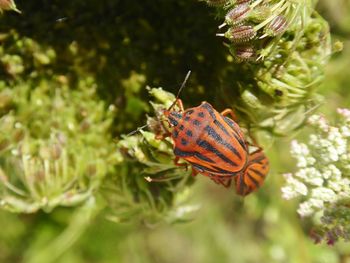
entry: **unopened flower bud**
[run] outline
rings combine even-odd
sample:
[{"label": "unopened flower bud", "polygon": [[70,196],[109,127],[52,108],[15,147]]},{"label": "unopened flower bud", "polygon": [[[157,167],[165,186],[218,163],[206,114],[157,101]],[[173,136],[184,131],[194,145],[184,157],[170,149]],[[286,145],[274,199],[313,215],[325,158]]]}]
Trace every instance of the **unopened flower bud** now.
[{"label": "unopened flower bud", "polygon": [[232,42],[235,43],[243,43],[247,42],[251,40],[256,36],[256,32],[252,26],[248,25],[242,25],[240,26],[231,28],[223,35],[227,38]]},{"label": "unopened flower bud", "polygon": [[247,3],[243,3],[238,5],[229,11],[225,17],[225,23],[219,26],[219,28],[220,28],[226,25],[226,24],[231,26],[236,25],[243,21],[248,15],[250,10],[249,4]]},{"label": "unopened flower bud", "polygon": [[266,32],[267,34],[271,36],[275,36],[280,34],[284,32],[286,30],[288,23],[285,17],[281,15],[279,15],[275,17],[268,26]]},{"label": "unopened flower bud", "polygon": [[237,60],[237,61],[241,62],[246,61],[252,61],[256,57],[256,53],[253,47],[248,45],[244,45],[242,46],[238,46],[234,49],[233,54]]}]

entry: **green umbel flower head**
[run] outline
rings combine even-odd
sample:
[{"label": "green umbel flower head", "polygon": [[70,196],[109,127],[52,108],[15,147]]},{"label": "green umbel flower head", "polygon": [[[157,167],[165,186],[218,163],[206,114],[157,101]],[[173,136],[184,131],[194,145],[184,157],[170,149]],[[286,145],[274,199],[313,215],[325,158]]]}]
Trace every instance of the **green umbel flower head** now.
[{"label": "green umbel flower head", "polygon": [[[112,171],[115,157],[110,129],[114,114],[113,108],[108,108],[102,100],[98,99],[96,91],[97,85],[92,77],[86,76],[72,80],[69,76],[53,74],[49,66],[54,63],[56,55],[52,48],[42,46],[33,40],[25,37],[21,38],[16,33],[12,32],[5,37],[4,44],[0,50],[2,55],[0,62],[6,73],[0,85],[0,207],[15,212],[31,213],[42,209],[48,212],[57,206],[71,206],[79,204],[92,197],[107,173]],[[29,71],[31,74],[22,74]]]}]

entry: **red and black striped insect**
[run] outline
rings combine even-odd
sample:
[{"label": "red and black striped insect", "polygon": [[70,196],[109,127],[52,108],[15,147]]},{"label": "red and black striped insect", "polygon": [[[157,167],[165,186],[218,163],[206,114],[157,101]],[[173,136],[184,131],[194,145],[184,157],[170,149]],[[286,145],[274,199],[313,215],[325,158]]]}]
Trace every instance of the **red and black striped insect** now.
[{"label": "red and black striped insect", "polygon": [[217,112],[209,103],[203,102],[200,106],[184,110],[182,106],[181,100],[178,100],[180,111],[166,110],[163,112],[172,127],[172,131],[171,136],[174,141],[174,153],[177,159],[182,158],[191,164],[194,170],[204,175],[208,176],[218,183],[229,186],[233,175],[241,171],[246,167],[248,160],[248,149],[243,135],[238,125],[233,121],[224,115],[231,114],[230,109],[221,113]]},{"label": "red and black striped insect", "polygon": [[[236,192],[240,195],[247,195],[261,186],[268,172],[269,166],[268,161],[261,148],[249,154],[249,148],[240,127],[234,120],[235,116],[232,110],[227,109],[220,113],[213,108],[207,101],[198,106],[184,110],[182,102],[177,96],[175,101],[168,109],[164,110],[164,114],[171,128],[171,132],[158,138],[169,136],[174,140],[174,153],[176,157],[175,162],[177,165],[180,158],[185,160],[192,165],[194,175],[198,173],[207,176],[215,182],[229,188],[233,178],[236,184]],[[179,111],[174,110],[175,105],[179,107]],[[230,114],[233,119],[226,116]],[[185,81],[179,91],[183,88]]]}]

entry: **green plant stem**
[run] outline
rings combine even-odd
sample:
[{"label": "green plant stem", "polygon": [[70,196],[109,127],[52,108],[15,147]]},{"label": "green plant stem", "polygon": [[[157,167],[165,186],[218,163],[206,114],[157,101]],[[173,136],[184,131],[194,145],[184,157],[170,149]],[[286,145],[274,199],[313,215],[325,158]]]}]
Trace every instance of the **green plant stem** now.
[{"label": "green plant stem", "polygon": [[28,258],[25,262],[30,263],[50,263],[57,262],[57,259],[75,243],[86,229],[89,225],[91,221],[98,213],[100,209],[96,204],[95,198],[91,197],[86,202],[83,206],[74,213],[70,222],[66,229],[55,239],[51,242],[45,247],[40,248],[40,250],[35,249],[34,253],[27,254]]}]

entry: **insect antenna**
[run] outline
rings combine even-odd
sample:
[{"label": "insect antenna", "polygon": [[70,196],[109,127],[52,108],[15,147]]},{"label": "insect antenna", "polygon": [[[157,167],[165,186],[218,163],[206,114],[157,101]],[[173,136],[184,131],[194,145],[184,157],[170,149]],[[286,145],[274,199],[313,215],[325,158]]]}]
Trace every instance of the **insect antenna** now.
[{"label": "insect antenna", "polygon": [[180,87],[176,96],[176,98],[169,108],[166,110],[169,111],[175,106],[177,101],[178,101],[179,97],[179,96],[181,92],[185,86],[190,76],[191,72],[189,69],[188,73],[187,73],[185,78],[181,85],[181,87]]},{"label": "insect antenna", "polygon": [[[141,130],[150,126],[152,126],[152,123],[148,123],[144,125],[139,127],[136,129],[127,134],[126,137],[128,137],[135,134],[136,133],[141,131]],[[161,122],[165,121],[167,119],[165,118],[158,118],[158,121]]]},{"label": "insect antenna", "polygon": [[147,127],[151,125],[149,124],[145,124],[147,125],[144,125],[140,127],[139,127],[135,130],[127,134],[126,137],[128,137],[135,134],[136,133],[142,130],[142,129]]},{"label": "insect antenna", "polygon": [[183,177],[182,174],[180,177],[179,175],[177,176],[162,177],[158,178],[153,178],[149,176],[144,177],[144,178],[146,181],[151,183],[152,182],[168,182],[174,180],[179,179]]},{"label": "insect antenna", "polygon": [[[184,80],[181,85],[176,96],[176,98],[175,100],[168,109],[167,111],[170,111],[175,105],[179,98],[179,96],[181,92],[185,86],[190,76],[191,72],[192,71],[188,71]],[[133,135],[138,132],[139,132],[144,128],[151,126],[151,124],[146,124],[142,126],[137,128],[137,129],[127,134],[126,137]],[[162,121],[164,120],[159,120]]]}]

